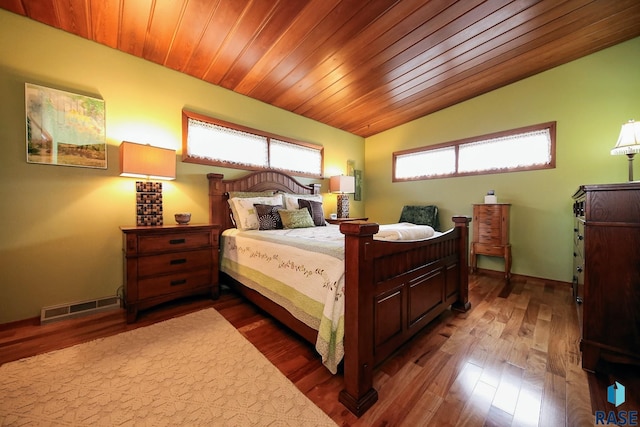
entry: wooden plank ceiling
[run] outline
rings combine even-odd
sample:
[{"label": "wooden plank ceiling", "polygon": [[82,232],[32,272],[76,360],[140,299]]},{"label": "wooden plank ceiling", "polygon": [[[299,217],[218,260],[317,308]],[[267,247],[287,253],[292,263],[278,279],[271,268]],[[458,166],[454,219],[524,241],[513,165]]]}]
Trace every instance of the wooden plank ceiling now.
[{"label": "wooden plank ceiling", "polygon": [[181,0],[0,0],[1,8],[187,74],[219,86],[364,137],[372,135],[532,75],[640,35],[640,0],[486,0]]}]

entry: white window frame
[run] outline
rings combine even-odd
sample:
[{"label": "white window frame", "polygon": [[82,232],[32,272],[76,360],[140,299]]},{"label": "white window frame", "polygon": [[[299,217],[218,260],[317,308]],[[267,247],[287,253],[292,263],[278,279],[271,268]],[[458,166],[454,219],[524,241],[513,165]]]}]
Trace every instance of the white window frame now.
[{"label": "white window frame", "polygon": [[[242,126],[189,111],[182,110],[182,161],[184,162],[248,170],[276,170],[300,176],[318,178],[323,178],[324,148],[320,145],[304,142]],[[246,147],[252,147],[251,152],[255,154],[246,159],[233,153],[225,154],[221,152],[216,156],[206,152],[206,144],[229,144],[229,139],[237,139],[238,143],[246,143]],[[230,138],[225,141],[221,135],[226,133]],[[193,140],[198,130],[198,140]],[[207,127],[212,129],[207,136]],[[301,166],[309,165],[308,170]],[[245,154],[250,148],[245,148]],[[306,158],[306,162],[300,161]],[[190,139],[190,129],[192,134]],[[297,150],[299,155],[295,155]]]},{"label": "white window frame", "polygon": [[[436,179],[463,176],[480,175],[556,168],[556,122],[554,121],[460,140],[434,145],[399,151],[392,153],[392,181],[397,182]],[[533,156],[527,156],[523,159],[518,159],[517,166],[510,165],[515,159],[516,153],[505,162],[488,162],[484,169],[460,171],[460,152],[481,144],[493,145],[506,144],[513,144],[513,149],[527,137],[532,135],[543,137],[531,139],[540,147],[549,151],[546,155],[532,161]],[[424,167],[423,173],[415,174],[415,165],[419,161]],[[433,168],[429,169],[429,161],[433,164]]]}]

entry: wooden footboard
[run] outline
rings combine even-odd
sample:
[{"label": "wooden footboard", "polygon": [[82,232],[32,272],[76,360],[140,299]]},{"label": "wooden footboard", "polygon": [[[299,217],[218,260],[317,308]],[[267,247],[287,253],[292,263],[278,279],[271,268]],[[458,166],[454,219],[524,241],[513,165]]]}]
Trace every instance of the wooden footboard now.
[{"label": "wooden footboard", "polygon": [[468,297],[468,269],[467,254],[469,217],[454,217],[454,229],[437,238],[416,242],[386,242],[372,239],[380,226],[372,223],[350,222],[341,224],[340,230],[345,236],[345,341],[344,374],[345,386],[338,399],[352,412],[359,417],[378,400],[377,392],[373,387],[373,368],[450,306],[463,312],[470,308]]}]

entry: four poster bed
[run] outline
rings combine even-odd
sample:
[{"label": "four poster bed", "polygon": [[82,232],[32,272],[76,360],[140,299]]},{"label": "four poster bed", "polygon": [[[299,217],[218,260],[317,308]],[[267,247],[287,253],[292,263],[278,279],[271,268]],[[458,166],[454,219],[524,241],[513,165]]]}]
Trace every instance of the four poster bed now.
[{"label": "four poster bed", "polygon": [[[408,223],[399,228],[357,221],[333,225],[325,225],[322,209],[319,219],[317,214],[320,184],[303,185],[288,175],[273,171],[260,171],[235,180],[224,180],[221,174],[209,174],[210,223],[221,225],[221,282],[227,284],[315,346],[329,370],[335,373],[338,365],[342,362],[345,386],[338,399],[358,417],[377,401],[378,395],[373,386],[373,371],[375,367],[425,326],[449,307],[462,312],[469,310],[467,249],[469,217],[453,216],[454,228],[443,233],[433,232],[430,238],[421,238],[423,229]],[[308,209],[315,224],[298,227],[295,222],[274,231],[264,219],[271,219],[276,204],[284,222],[287,215]],[[258,226],[247,227],[241,207],[252,203],[259,211]],[[410,239],[402,239],[402,233]]]}]

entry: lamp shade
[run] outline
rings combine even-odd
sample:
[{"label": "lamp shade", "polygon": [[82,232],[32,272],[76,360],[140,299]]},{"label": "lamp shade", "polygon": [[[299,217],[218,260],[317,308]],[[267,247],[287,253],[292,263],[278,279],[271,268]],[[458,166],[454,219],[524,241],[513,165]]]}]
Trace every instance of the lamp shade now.
[{"label": "lamp shade", "polygon": [[615,147],[611,151],[611,155],[626,155],[640,152],[640,122],[636,122],[633,120],[630,121],[622,125],[619,137]]},{"label": "lamp shade", "polygon": [[342,194],[355,192],[355,177],[351,176],[340,175],[338,176],[334,176],[330,178],[329,188],[331,193],[342,193]]},{"label": "lamp shade", "polygon": [[120,146],[120,176],[170,180],[175,179],[176,173],[176,163],[175,150],[163,148],[123,141]]}]

